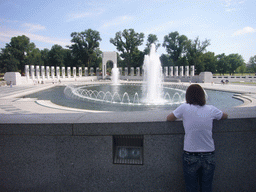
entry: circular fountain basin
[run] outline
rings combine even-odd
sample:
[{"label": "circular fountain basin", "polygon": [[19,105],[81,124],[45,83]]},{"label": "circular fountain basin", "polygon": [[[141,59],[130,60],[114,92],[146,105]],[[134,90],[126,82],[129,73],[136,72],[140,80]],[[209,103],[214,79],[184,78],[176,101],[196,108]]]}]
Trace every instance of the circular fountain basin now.
[{"label": "circular fountain basin", "polygon": [[[186,86],[176,85],[164,86],[163,101],[154,103],[148,103],[144,102],[143,94],[141,88],[141,84],[126,84],[116,85],[104,84],[98,85],[72,85],[67,87],[59,86],[46,90],[26,96],[26,97],[30,97],[37,98],[40,100],[51,100],[52,103],[63,106],[67,107],[90,110],[105,111],[139,111],[162,110],[173,110],[182,103],[186,102],[185,101],[185,94]],[[242,101],[232,98],[235,93],[219,91],[206,90],[207,96],[207,104],[213,105],[221,109],[229,108],[240,105],[243,103]]]},{"label": "circular fountain basin", "polygon": [[169,87],[164,87],[161,96],[154,98],[150,100],[147,94],[143,92],[143,88],[139,85],[133,84],[121,84],[117,85],[105,84],[103,85],[77,86],[71,85],[67,86],[64,90],[64,94],[65,94],[67,98],[75,99],[84,101],[88,102],[109,103],[115,105],[130,105],[134,106],[139,105],[139,106],[144,105],[167,105],[180,104],[185,102],[185,90]]}]

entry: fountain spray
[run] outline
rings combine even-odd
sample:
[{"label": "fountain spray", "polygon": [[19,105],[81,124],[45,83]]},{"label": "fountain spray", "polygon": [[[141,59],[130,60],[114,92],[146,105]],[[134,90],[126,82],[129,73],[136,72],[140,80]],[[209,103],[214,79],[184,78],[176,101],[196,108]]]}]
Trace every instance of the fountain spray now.
[{"label": "fountain spray", "polygon": [[151,44],[150,49],[150,53],[149,55],[145,55],[144,60],[143,68],[144,72],[143,83],[142,89],[144,96],[143,103],[154,104],[164,103],[163,94],[163,88],[162,84],[163,80],[162,68],[159,56],[156,52],[155,44]]}]

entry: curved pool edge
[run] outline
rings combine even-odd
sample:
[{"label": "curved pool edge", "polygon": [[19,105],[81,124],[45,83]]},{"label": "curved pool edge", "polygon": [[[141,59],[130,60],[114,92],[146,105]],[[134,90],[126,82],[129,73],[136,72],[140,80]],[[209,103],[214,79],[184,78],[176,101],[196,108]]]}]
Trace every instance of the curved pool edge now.
[{"label": "curved pool edge", "polygon": [[49,100],[36,100],[35,103],[44,107],[55,109],[57,109],[67,111],[80,112],[95,113],[108,113],[112,111],[100,111],[94,110],[82,109],[74,108],[58,105],[54,103],[53,103]]},{"label": "curved pool edge", "polygon": [[[128,112],[109,112],[81,110],[74,109],[66,107],[63,108],[46,100],[47,101],[41,101],[33,99],[16,98],[12,96],[8,97],[6,96],[0,99],[0,123],[6,123],[10,124],[15,123],[81,123],[107,123],[114,122],[112,123],[121,122],[157,122],[166,121],[166,116],[173,110],[138,111]],[[246,102],[239,106],[226,109],[221,108],[224,112],[228,113],[230,119],[235,118],[256,118],[256,87],[244,87],[236,85],[237,86],[228,86],[205,84],[199,84],[203,87],[207,89],[208,87],[213,88],[216,90],[235,92],[240,92],[241,99],[250,99],[250,102]],[[38,86],[32,90],[35,91],[44,87]],[[19,94],[26,95],[26,90]],[[15,92],[13,95],[17,95]],[[58,84],[55,86],[59,86]],[[38,101],[40,104],[39,106]]]}]

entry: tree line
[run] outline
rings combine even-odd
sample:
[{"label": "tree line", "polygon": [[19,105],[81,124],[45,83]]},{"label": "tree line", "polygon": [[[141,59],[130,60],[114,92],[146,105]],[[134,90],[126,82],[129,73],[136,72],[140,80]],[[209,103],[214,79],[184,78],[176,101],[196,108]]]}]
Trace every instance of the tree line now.
[{"label": "tree line", "polygon": [[[205,49],[210,45],[210,40],[200,41],[198,36],[195,40],[188,39],[185,35],[181,35],[176,31],[164,36],[164,41],[161,45],[156,35],[152,34],[149,34],[146,41],[146,45],[143,51],[140,51],[139,48],[143,43],[145,37],[143,33],[138,33],[133,30],[135,29],[125,29],[125,30],[117,32],[113,38],[110,38],[110,43],[114,45],[118,52],[118,67],[142,67],[144,58],[144,55],[149,54],[151,44],[155,43],[157,50],[160,46],[164,47],[167,53],[160,56],[162,66],[188,66],[195,65],[196,73],[198,74],[203,71],[209,71],[213,73],[225,74],[226,73],[232,74],[236,72],[244,73],[245,72],[256,72],[256,55],[250,58],[248,65],[246,65],[241,55],[236,53],[227,55],[223,54],[215,55],[215,52],[209,52]],[[10,43],[7,43],[5,47],[1,49],[0,56],[0,72],[2,73],[16,71],[24,72],[25,65],[53,66],[78,67],[102,67],[102,52],[99,48],[100,42],[102,40],[98,31],[90,29],[81,32],[75,32],[71,33],[71,45],[64,48],[61,46],[56,44],[52,46],[50,50],[48,49],[39,50],[29,38],[24,35],[15,37],[12,37]]]}]

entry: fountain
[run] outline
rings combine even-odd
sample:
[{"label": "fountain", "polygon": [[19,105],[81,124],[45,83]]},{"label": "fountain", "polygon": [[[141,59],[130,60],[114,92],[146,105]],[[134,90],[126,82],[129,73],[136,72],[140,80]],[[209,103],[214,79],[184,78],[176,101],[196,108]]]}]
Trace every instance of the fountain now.
[{"label": "fountain", "polygon": [[118,85],[119,83],[119,68],[118,70],[117,65],[118,64],[114,63],[114,67],[112,69],[112,84],[114,85]]},{"label": "fountain", "polygon": [[144,75],[143,82],[139,84],[129,84],[131,83],[123,84],[119,84],[119,70],[115,62],[112,71],[112,81],[111,85],[101,85],[79,86],[70,85],[65,88],[64,93],[67,98],[77,99],[77,100],[105,103],[113,105],[119,104],[128,106],[139,106],[143,105],[145,106],[176,105],[185,102],[185,88],[169,87],[163,87],[162,83],[163,79],[161,63],[158,55],[155,50],[155,45],[151,44],[150,54],[145,56],[143,65]]},{"label": "fountain", "polygon": [[145,55],[144,59],[143,70],[144,68],[143,88],[144,97],[143,100],[144,103],[153,104],[160,103],[164,103],[163,94],[163,88],[162,84],[163,80],[162,69],[160,60],[158,55],[156,52],[155,48],[155,44],[151,44],[150,53],[149,55]]},{"label": "fountain", "polygon": [[[174,109],[180,104],[185,102],[185,94],[187,87],[180,84],[170,84],[163,86],[163,78],[162,69],[159,57],[155,50],[155,45],[151,44],[150,54],[145,56],[143,67],[143,82],[119,82],[119,70],[115,62],[112,71],[112,83],[106,82],[89,83],[74,85],[69,85],[64,88],[62,87],[56,88],[58,93],[60,93],[60,97],[57,98],[55,93],[51,100],[51,102],[70,107],[84,109],[100,111],[143,111],[165,109]],[[217,98],[215,93],[211,93],[212,96],[208,100],[208,94],[206,94],[206,98],[209,102],[209,104],[218,105],[226,105],[227,101],[227,94],[226,92],[222,103],[219,101],[215,102],[213,98]],[[131,68],[130,76],[134,77],[134,68]],[[136,76],[140,76],[139,69],[136,67]],[[175,67],[175,75],[178,76],[178,67]],[[67,70],[68,77],[70,78],[70,66]],[[85,73],[88,74],[88,68],[85,68]],[[171,67],[171,75],[173,75],[173,67]],[[93,68],[91,68],[89,73],[93,73]],[[180,75],[184,76],[182,68]],[[63,98],[63,91],[66,97],[67,98]],[[124,72],[128,75],[128,69]]]}]

